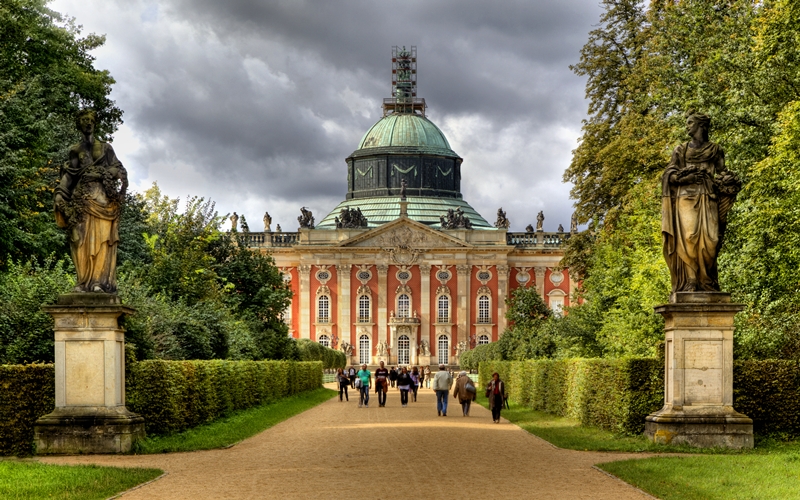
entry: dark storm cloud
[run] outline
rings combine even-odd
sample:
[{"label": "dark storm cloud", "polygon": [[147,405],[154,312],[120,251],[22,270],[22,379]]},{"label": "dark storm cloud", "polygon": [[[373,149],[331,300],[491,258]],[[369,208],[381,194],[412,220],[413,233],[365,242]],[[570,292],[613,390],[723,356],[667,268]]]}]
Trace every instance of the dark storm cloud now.
[{"label": "dark storm cloud", "polygon": [[345,197],[346,186],[345,157],[355,149],[361,136],[380,116],[380,100],[390,94],[390,50],[392,45],[417,45],[419,54],[419,95],[427,99],[430,118],[444,130],[455,150],[464,157],[464,198],[492,221],[498,204],[508,210],[515,230],[523,228],[529,215],[541,209],[568,223],[570,210],[568,187],[559,182],[584,117],[583,82],[569,71],[600,12],[595,0],[566,0],[501,2],[417,1],[398,3],[341,1],[333,2],[226,0],[192,0],[88,2],[55,0],[91,30],[108,34],[107,46],[98,53],[98,66],[109,68],[118,82],[113,95],[125,112],[126,126],[138,145],[129,161],[141,182],[155,180],[171,195],[200,194],[216,198],[222,211],[249,211],[251,221],[267,207],[285,230],[294,230],[298,206],[310,206],[319,219]]}]

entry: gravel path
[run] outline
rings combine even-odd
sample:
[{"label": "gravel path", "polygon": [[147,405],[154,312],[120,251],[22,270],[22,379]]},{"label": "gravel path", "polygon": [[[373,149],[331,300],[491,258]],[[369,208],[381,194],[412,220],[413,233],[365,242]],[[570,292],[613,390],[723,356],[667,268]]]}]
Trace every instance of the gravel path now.
[{"label": "gravel path", "polygon": [[83,456],[42,458],[43,462],[66,464],[94,464],[161,468],[169,473],[163,478],[124,495],[123,500],[148,499],[185,499],[296,498],[300,499],[345,497],[363,499],[430,498],[439,500],[479,498],[500,499],[526,498],[557,499],[608,499],[619,500],[653,498],[591,467],[596,463],[646,456],[642,454],[583,452],[558,449],[503,419],[500,424],[493,424],[488,410],[474,404],[470,418],[462,417],[459,405],[451,399],[448,417],[437,417],[434,392],[421,389],[417,402],[401,409],[398,392],[392,389],[386,408],[378,408],[374,394],[369,408],[357,408],[357,396],[345,404],[333,399],[286,421],[229,449],[157,455],[125,456]]}]

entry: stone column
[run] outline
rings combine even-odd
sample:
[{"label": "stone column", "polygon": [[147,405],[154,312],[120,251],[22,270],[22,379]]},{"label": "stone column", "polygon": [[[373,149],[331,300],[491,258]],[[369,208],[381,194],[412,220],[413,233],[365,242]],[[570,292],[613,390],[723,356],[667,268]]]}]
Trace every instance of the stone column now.
[{"label": "stone column", "polygon": [[463,340],[469,341],[470,319],[470,304],[471,300],[470,293],[470,274],[472,266],[468,265],[456,265],[458,280],[457,285],[458,307],[457,340],[451,337],[450,354],[449,358],[452,358],[452,349],[456,346],[458,341]]},{"label": "stone column", "polygon": [[[418,266],[420,273],[420,281],[421,285],[420,298],[421,296],[420,319],[421,323],[418,332],[417,344],[421,344],[423,340],[431,342],[430,337],[431,310],[430,307],[430,277],[431,265],[427,264],[421,264]],[[428,364],[430,359],[421,359],[420,355],[416,363],[424,364]],[[411,346],[415,349],[417,347]]]},{"label": "stone column", "polygon": [[352,323],[350,315],[351,309],[351,271],[352,265],[348,264],[336,265],[338,289],[338,304],[339,308],[338,317],[336,321],[339,326],[338,330],[339,346],[344,341],[350,343],[351,339],[351,335]]},{"label": "stone column", "polygon": [[309,300],[310,288],[310,274],[311,266],[304,264],[298,266],[299,286],[299,303],[300,327],[299,338],[310,338],[310,330],[311,316],[313,313]]},{"label": "stone column", "polygon": [[535,276],[535,284],[537,291],[542,299],[546,304],[548,303],[545,294],[545,285],[544,281],[546,272],[546,267],[542,266],[537,266],[534,268]]},{"label": "stone column", "polygon": [[377,345],[381,341],[388,341],[387,325],[388,315],[388,297],[390,292],[387,288],[387,276],[389,266],[385,264],[378,264],[376,267],[378,274],[378,293],[377,300],[378,308],[377,331],[376,339],[374,337],[372,343],[373,350]]},{"label": "stone column", "polygon": [[751,419],[733,409],[733,349],[734,315],[743,309],[743,305],[730,303],[730,294],[717,292],[693,293],[673,293],[671,303],[654,308],[665,320],[665,403],[662,409],[646,417],[645,435],[654,442],[681,444],[704,447],[753,448],[753,428]]},{"label": "stone column", "polygon": [[37,454],[123,453],[130,451],[134,442],[145,435],[143,418],[127,410],[125,406],[125,358],[124,333],[117,320],[125,314],[132,314],[134,310],[123,306],[117,295],[102,293],[74,293],[60,296],[56,305],[43,307],[55,320],[55,411],[36,420],[34,431]]},{"label": "stone column", "polygon": [[498,336],[502,335],[507,325],[506,314],[506,299],[508,295],[508,291],[509,267],[506,265],[498,265],[496,268],[498,279],[498,292],[496,300],[497,304],[497,316],[496,323],[498,326]]}]

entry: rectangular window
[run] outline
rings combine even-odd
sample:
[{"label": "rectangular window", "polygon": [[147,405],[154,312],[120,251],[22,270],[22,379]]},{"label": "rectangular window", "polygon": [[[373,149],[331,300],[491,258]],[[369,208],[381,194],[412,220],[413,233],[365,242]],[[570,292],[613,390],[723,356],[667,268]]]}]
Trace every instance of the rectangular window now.
[{"label": "rectangular window", "polygon": [[321,295],[318,299],[318,323],[328,323],[330,318],[329,313],[329,309],[330,301],[329,297],[325,295]]},{"label": "rectangular window", "polygon": [[478,298],[478,323],[491,323],[490,306],[490,299],[485,295],[483,295]]},{"label": "rectangular window", "polygon": [[357,321],[362,323],[366,323],[370,322],[371,305],[371,301],[369,296],[365,295],[360,295],[358,302],[358,317]]},{"label": "rectangular window", "polygon": [[438,299],[438,312],[437,321],[440,323],[449,323],[449,297],[446,295],[441,295]]}]

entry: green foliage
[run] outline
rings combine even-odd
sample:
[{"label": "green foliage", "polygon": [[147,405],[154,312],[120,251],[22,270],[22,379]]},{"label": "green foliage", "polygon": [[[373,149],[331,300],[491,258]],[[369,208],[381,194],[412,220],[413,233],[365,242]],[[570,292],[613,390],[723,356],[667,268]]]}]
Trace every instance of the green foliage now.
[{"label": "green foliage", "polygon": [[321,361],[323,364],[323,369],[328,369],[345,368],[347,360],[345,354],[340,351],[329,348],[309,339],[300,339],[296,342],[300,361]]},{"label": "green foliage", "polygon": [[41,265],[32,260],[24,263],[16,263],[10,260],[6,264],[6,273],[0,273],[0,363],[53,362],[54,351],[53,324],[52,317],[41,309],[43,305],[55,303],[59,294],[67,292],[74,286],[73,272],[68,264],[63,261],[54,262],[50,256]]},{"label": "green foliage", "polygon": [[127,389],[127,404],[130,410],[144,416],[147,434],[167,434],[210,422],[234,411],[261,405],[297,393],[321,387],[322,381],[322,364],[318,362],[266,361],[175,361],[149,360],[134,364]]},{"label": "green foliage", "polygon": [[0,456],[5,455],[25,456],[33,453],[33,426],[36,419],[52,411],[55,406],[55,373],[53,364],[33,364],[29,365],[0,365]]},{"label": "green foliage", "polygon": [[734,362],[734,403],[736,409],[754,420],[754,431],[761,434],[774,434],[786,437],[800,437],[800,360],[743,360]]},{"label": "green foliage", "polygon": [[500,337],[497,343],[502,359],[509,360],[518,360],[551,356],[555,349],[555,344],[546,327],[548,318],[552,317],[552,312],[546,305],[537,291],[535,287],[521,287],[512,291],[506,302],[508,308],[505,316],[509,322],[509,327]]},{"label": "green foliage", "polygon": [[69,145],[77,142],[79,135],[74,124],[75,113],[81,108],[90,107],[96,110],[98,118],[98,135],[107,139],[121,121],[122,113],[108,97],[114,80],[107,71],[95,70],[90,52],[104,44],[104,37],[92,34],[82,37],[75,22],[47,8],[45,0],[11,0],[3,2],[0,11],[0,126],[0,137],[0,268],[11,258],[16,261],[33,257],[41,260],[52,253],[64,251],[65,237],[56,227],[52,213],[52,189],[56,181],[60,163],[65,160]]},{"label": "green foliage", "polygon": [[492,342],[490,343],[476,346],[475,348],[462,354],[459,360],[461,369],[466,370],[477,370],[481,362],[493,361],[502,359],[502,354],[499,348],[499,342]]}]

